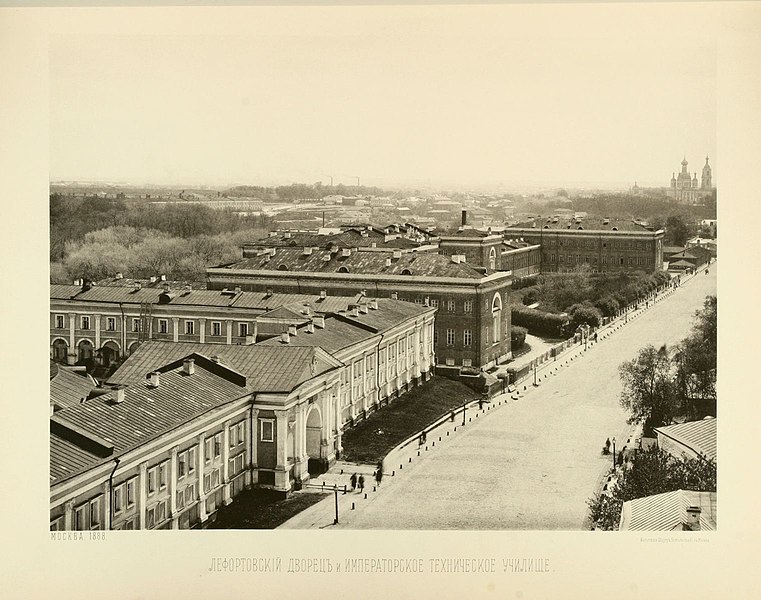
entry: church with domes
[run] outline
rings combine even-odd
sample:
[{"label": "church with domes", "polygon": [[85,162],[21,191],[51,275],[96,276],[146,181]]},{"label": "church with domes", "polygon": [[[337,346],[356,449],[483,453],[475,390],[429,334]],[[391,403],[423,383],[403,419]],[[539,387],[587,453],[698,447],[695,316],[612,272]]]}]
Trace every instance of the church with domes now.
[{"label": "church with domes", "polygon": [[712,191],[712,172],[709,163],[709,157],[706,155],[706,161],[702,171],[702,176],[699,184],[696,171],[691,176],[688,170],[688,162],[685,157],[681,163],[681,170],[678,175],[672,172],[672,177],[670,183],[670,196],[679,203],[690,204],[696,204],[701,203],[704,196]]}]

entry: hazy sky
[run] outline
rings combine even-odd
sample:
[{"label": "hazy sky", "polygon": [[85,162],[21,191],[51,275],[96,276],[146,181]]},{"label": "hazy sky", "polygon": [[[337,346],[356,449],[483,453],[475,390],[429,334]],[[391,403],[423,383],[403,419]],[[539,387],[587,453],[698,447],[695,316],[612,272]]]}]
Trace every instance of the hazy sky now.
[{"label": "hazy sky", "polygon": [[678,5],[661,6],[523,7],[441,8],[267,9],[266,16],[251,9],[248,25],[232,20],[227,35],[198,21],[187,27],[170,27],[161,35],[82,34],[53,37],[50,44],[51,180],[97,179],[147,183],[256,183],[328,181],[329,174],[339,183],[394,184],[409,182],[479,184],[608,182],[665,185],[686,153],[692,171],[700,172],[706,153],[715,156],[716,51],[710,13]]}]

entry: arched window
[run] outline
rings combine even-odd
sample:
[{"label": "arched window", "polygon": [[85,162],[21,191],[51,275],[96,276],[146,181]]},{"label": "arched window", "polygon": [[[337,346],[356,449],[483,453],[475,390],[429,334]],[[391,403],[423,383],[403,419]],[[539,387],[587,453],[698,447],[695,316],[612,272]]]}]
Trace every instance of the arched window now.
[{"label": "arched window", "polygon": [[493,342],[496,343],[501,340],[501,321],[502,301],[499,293],[495,293],[492,303],[492,318]]},{"label": "arched window", "polygon": [[491,247],[489,253],[489,265],[490,269],[494,270],[496,267],[496,251],[494,247]]}]

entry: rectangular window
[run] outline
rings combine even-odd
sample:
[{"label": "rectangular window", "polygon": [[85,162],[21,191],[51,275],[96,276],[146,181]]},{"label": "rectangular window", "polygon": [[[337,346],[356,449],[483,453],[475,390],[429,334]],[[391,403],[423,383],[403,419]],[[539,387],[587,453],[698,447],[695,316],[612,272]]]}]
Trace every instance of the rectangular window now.
[{"label": "rectangular window", "polygon": [[183,452],[178,454],[178,479],[182,479],[186,475],[187,469],[187,453]]},{"label": "rectangular window", "polygon": [[75,508],[74,515],[74,529],[78,531],[89,529],[87,521],[88,512],[87,514],[88,504],[84,504],[80,506]]},{"label": "rectangular window", "polygon": [[430,306],[438,309],[439,303],[438,299],[431,299],[430,302]]},{"label": "rectangular window", "polygon": [[472,359],[463,359],[462,364],[462,366],[467,367],[473,366],[472,365]]},{"label": "rectangular window", "polygon": [[55,320],[56,324],[56,328],[61,329],[65,328],[65,320],[64,315],[56,315]]},{"label": "rectangular window", "polygon": [[559,262],[564,262],[564,255],[560,254],[562,255],[559,255]]},{"label": "rectangular window", "polygon": [[148,470],[148,486],[147,484],[148,490],[148,494],[153,494],[156,490],[157,474],[157,470],[154,466],[154,468]]},{"label": "rectangular window", "polygon": [[455,312],[455,301],[453,300],[448,300],[447,303],[447,308],[448,312]]},{"label": "rectangular window", "polygon": [[240,337],[244,337],[248,335],[248,323],[239,323],[239,335]]},{"label": "rectangular window", "polygon": [[159,333],[163,334],[167,334],[168,332],[168,320],[164,319],[159,319],[158,322]]},{"label": "rectangular window", "polygon": [[433,337],[434,341],[434,345],[437,345],[438,343],[438,330],[434,330],[434,335]]},{"label": "rectangular window", "polygon": [[116,319],[113,317],[107,317],[106,322],[106,330],[109,331],[115,331],[116,329]]},{"label": "rectangular window", "polygon": [[196,450],[195,446],[188,449],[188,474],[192,474],[195,472],[196,462]]},{"label": "rectangular window", "polygon": [[158,467],[158,471],[159,489],[164,490],[167,485],[167,479],[168,463],[164,462]]},{"label": "rectangular window", "polygon": [[193,335],[194,333],[194,321],[193,321],[187,320],[189,321],[185,321],[185,331],[186,335]]},{"label": "rectangular window", "polygon": [[90,529],[98,529],[100,524],[101,514],[101,498],[99,497],[90,501],[89,506]]},{"label": "rectangular window", "polygon": [[554,263],[555,259],[555,255],[553,252],[551,255],[551,261],[553,261]]},{"label": "rectangular window", "polygon": [[60,517],[50,522],[50,531],[58,531],[63,530],[63,521]]},{"label": "rectangular window", "polygon": [[118,514],[122,511],[123,507],[123,499],[124,485],[119,486],[114,488],[113,493],[113,508],[114,514]]},{"label": "rectangular window", "polygon": [[421,304],[423,303],[423,299],[418,297],[419,298],[415,298],[414,302],[416,303],[414,304]]},{"label": "rectangular window", "polygon": [[220,336],[222,335],[221,330],[221,322],[215,321],[216,322],[212,322],[212,331],[211,335],[214,336]]},{"label": "rectangular window", "polygon": [[203,484],[204,488],[204,492],[207,493],[211,488],[211,475],[208,473],[204,475]]},{"label": "rectangular window", "polygon": [[157,523],[162,523],[166,518],[166,512],[167,514],[166,508],[167,506],[165,501],[163,501],[158,503],[157,510]]},{"label": "rectangular window", "polygon": [[195,487],[193,483],[186,488],[185,489],[185,500],[188,504],[194,501],[194,495],[195,497],[194,490]]},{"label": "rectangular window", "polygon": [[212,486],[215,487],[219,486],[220,482],[220,471],[219,469],[215,469],[212,473]]},{"label": "rectangular window", "polygon": [[135,497],[136,487],[136,479],[134,478],[127,482],[126,487],[126,499],[127,507],[129,508],[134,506],[136,501],[136,495]]},{"label": "rectangular window", "polygon": [[240,421],[237,426],[238,432],[237,434],[238,444],[241,445],[245,443],[245,421]]},{"label": "rectangular window", "polygon": [[153,506],[146,511],[146,528],[150,529],[154,527],[156,523],[156,508],[157,507]]},{"label": "rectangular window", "polygon": [[182,509],[184,507],[185,501],[185,497],[184,490],[179,490],[177,493],[176,503],[178,509]]},{"label": "rectangular window", "polygon": [[454,358],[446,358],[445,363],[448,366],[454,366],[455,363]]},{"label": "rectangular window", "polygon": [[214,436],[214,457],[217,458],[221,456],[222,448],[222,441],[223,437],[222,433],[219,433]]},{"label": "rectangular window", "polygon": [[84,330],[89,330],[90,328],[90,317],[88,316],[83,316],[81,319],[81,329]]},{"label": "rectangular window", "polygon": [[455,329],[451,328],[447,329],[447,342],[446,340],[447,345],[451,346],[455,344]]},{"label": "rectangular window", "polygon": [[212,452],[213,448],[212,444],[213,440],[212,438],[206,438],[204,448],[204,462],[208,464],[212,459]]},{"label": "rectangular window", "polygon": [[463,333],[463,342],[464,346],[469,347],[472,345],[472,330],[466,329]]},{"label": "rectangular window", "polygon": [[229,448],[234,448],[237,444],[237,425],[232,425],[228,428]]},{"label": "rectangular window", "polygon": [[473,304],[471,300],[466,300],[464,303],[464,312],[467,313],[472,313]]},{"label": "rectangular window", "polygon": [[141,329],[141,320],[138,318],[133,318],[132,321],[132,332],[139,332]]},{"label": "rectangular window", "polygon": [[260,420],[261,426],[261,442],[274,442],[274,420]]}]

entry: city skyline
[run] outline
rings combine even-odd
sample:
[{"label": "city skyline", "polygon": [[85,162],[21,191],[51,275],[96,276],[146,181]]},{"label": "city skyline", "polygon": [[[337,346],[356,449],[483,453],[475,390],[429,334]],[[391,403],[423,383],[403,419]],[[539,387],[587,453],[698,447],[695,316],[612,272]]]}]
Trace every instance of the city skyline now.
[{"label": "city skyline", "polygon": [[[692,13],[690,31],[673,30],[669,24],[682,10],[678,5],[645,7],[610,6],[567,28],[562,18],[546,21],[546,7],[477,7],[454,25],[448,9],[385,10],[381,7],[297,12],[266,10],[259,28],[222,35],[60,36],[52,39],[50,53],[51,180],[117,181],[162,184],[273,184],[335,180],[350,186],[357,176],[366,185],[409,186],[630,185],[665,186],[684,155],[698,173],[707,154],[716,166],[716,55],[710,11]],[[581,16],[584,7],[553,7],[553,15]]]}]

